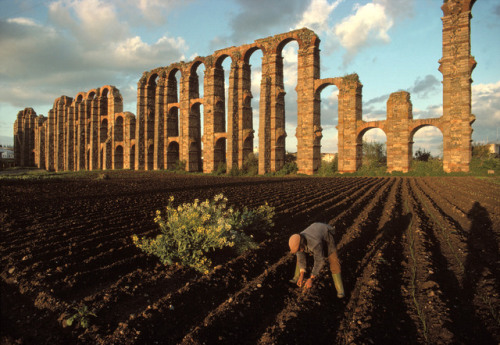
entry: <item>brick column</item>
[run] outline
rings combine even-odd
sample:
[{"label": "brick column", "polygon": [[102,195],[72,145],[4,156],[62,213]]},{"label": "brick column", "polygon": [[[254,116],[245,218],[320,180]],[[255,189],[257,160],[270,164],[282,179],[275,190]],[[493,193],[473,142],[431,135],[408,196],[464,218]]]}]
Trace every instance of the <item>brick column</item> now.
[{"label": "brick column", "polygon": [[387,146],[387,172],[397,171],[408,172],[410,168],[412,156],[411,148],[409,124],[412,119],[412,105],[409,92],[401,91],[391,94],[387,102],[387,119],[386,124]]},{"label": "brick column", "polygon": [[99,147],[98,138],[99,123],[98,116],[97,101],[97,97],[95,96],[89,101],[87,101],[87,107],[88,107],[87,111],[90,111],[90,145],[89,170],[99,170],[98,157],[99,159],[98,151]]},{"label": "brick column", "polygon": [[241,170],[244,164],[247,160],[249,154],[253,152],[253,140],[254,136],[253,121],[252,117],[253,115],[251,104],[252,95],[251,90],[251,66],[241,59],[239,62],[240,77],[238,81],[238,129],[238,166]]},{"label": "brick column", "polygon": [[[215,121],[221,118],[224,120],[224,97],[224,72],[221,67],[212,65],[213,62],[211,57],[208,59],[209,63],[205,66],[204,83],[204,102],[203,137],[203,171],[207,173],[211,172],[216,168],[215,163],[214,150],[215,140],[214,136],[216,128]],[[223,120],[222,125],[224,128],[224,122]],[[220,132],[222,129],[218,128]]]},{"label": "brick column", "polygon": [[145,169],[144,162],[145,164],[145,144],[146,140],[145,135],[146,108],[146,93],[147,89],[146,84],[147,80],[146,78],[147,74],[145,72],[138,83],[137,88],[137,110],[136,129],[136,133],[135,137],[136,141],[135,150],[135,170],[141,170]]},{"label": "brick column", "polygon": [[242,94],[242,86],[240,82],[241,78],[241,71],[240,66],[242,62],[239,59],[241,58],[240,54],[235,54],[232,61],[229,79],[227,106],[227,126],[226,130],[227,134],[226,149],[226,165],[228,173],[233,167],[238,167],[238,153],[240,149],[239,142],[239,122],[241,105],[240,104],[241,100],[239,96]]},{"label": "brick column", "polygon": [[[302,44],[298,52],[298,67],[297,96],[297,115],[298,115],[296,132],[297,142],[297,164],[299,173],[311,174],[319,168],[321,161],[321,146],[322,130],[320,122],[320,100],[316,98],[314,81],[320,77],[319,68],[319,50],[317,47],[319,40],[312,31],[304,31],[299,34]],[[316,38],[317,42],[313,42]]]},{"label": "brick column", "polygon": [[344,77],[339,87],[338,106],[338,169],[340,173],[351,172],[355,172],[361,166],[362,152],[362,142],[358,142],[357,133],[357,122],[362,120],[362,85],[359,81],[359,77],[355,74]]},{"label": "brick column", "polygon": [[165,140],[164,133],[164,124],[166,108],[165,99],[165,88],[166,82],[165,73],[163,72],[160,76],[157,85],[155,95],[155,104],[154,135],[154,170],[164,169],[164,141]]},{"label": "brick column", "polygon": [[258,164],[258,173],[262,175],[270,171],[271,167],[270,163],[271,159],[271,107],[273,102],[272,99],[272,81],[270,57],[266,50],[262,58],[262,76],[260,90],[259,119],[259,141]]},{"label": "brick column", "polygon": [[476,63],[474,57],[470,55],[470,30],[471,8],[476,0],[448,0],[441,7],[444,15],[442,19],[443,23],[443,56],[441,60],[439,69],[443,76],[443,117],[445,130],[443,134],[443,168],[444,172],[459,171],[468,172],[471,159],[472,124],[476,118],[471,113],[471,75]]}]

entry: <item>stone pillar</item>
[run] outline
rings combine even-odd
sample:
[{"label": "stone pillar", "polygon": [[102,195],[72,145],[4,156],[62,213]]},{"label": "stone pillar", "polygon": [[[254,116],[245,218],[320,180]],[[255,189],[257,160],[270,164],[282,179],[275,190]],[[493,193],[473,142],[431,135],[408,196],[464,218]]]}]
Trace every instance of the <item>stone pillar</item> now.
[{"label": "stone pillar", "polygon": [[182,64],[182,71],[180,93],[180,102],[179,100],[181,123],[180,156],[182,160],[186,162],[186,170],[192,172],[201,171],[201,127],[199,107],[191,104],[191,100],[199,98],[198,87],[198,78],[195,72],[191,70],[191,64]]},{"label": "stone pillar", "polygon": [[311,174],[318,169],[321,163],[321,146],[322,130],[320,120],[320,102],[319,95],[315,95],[315,89],[314,80],[320,78],[319,40],[312,31],[305,31],[298,36],[301,38],[301,45],[298,52],[298,67],[297,96],[297,127],[296,131],[297,143],[297,164],[299,173]]},{"label": "stone pillar", "polygon": [[98,134],[99,130],[99,123],[97,102],[97,98],[95,95],[92,99],[87,101],[87,109],[90,113],[90,142],[89,165],[89,170],[99,170],[99,140]]},{"label": "stone pillar", "polygon": [[147,105],[146,107],[147,99],[147,73],[145,72],[139,81],[137,87],[137,109],[136,128],[136,132],[135,139],[136,137],[135,158],[135,170],[141,170],[145,169],[145,145],[146,141],[145,134],[145,128]]},{"label": "stone pillar", "polygon": [[240,78],[238,80],[238,123],[237,127],[238,133],[238,166],[241,170],[248,158],[248,155],[253,152],[253,141],[254,137],[253,120],[252,118],[253,114],[251,104],[252,95],[251,88],[251,66],[243,60],[239,61]]},{"label": "stone pillar", "polygon": [[[178,88],[178,83],[175,75],[177,72],[177,67],[173,67],[168,72],[166,90],[165,94],[166,104],[165,112],[166,112],[165,128],[164,138],[165,136],[164,146],[164,156],[165,170],[173,167],[177,164],[176,160],[180,159],[179,152],[169,152],[171,140],[176,140],[177,143],[180,144],[179,134],[180,132]],[[205,87],[205,93],[206,91],[206,85]]]},{"label": "stone pillar", "polygon": [[259,141],[258,164],[258,173],[261,175],[271,171],[271,107],[274,102],[272,100],[272,82],[270,57],[267,48],[262,59],[262,76],[260,90],[259,119]]},{"label": "stone pillar", "polygon": [[229,78],[227,106],[227,126],[226,131],[227,135],[226,148],[226,161],[227,173],[233,168],[238,168],[239,136],[239,112],[241,108],[239,95],[242,93],[242,85],[240,84],[241,74],[240,66],[242,62],[240,60],[242,55],[237,52],[232,58],[231,68]]},{"label": "stone pillar", "polygon": [[46,119],[43,115],[40,115],[36,121],[35,126],[35,164],[38,168],[42,169],[46,169],[45,160],[45,147],[46,143],[45,139]]},{"label": "stone pillar", "polygon": [[412,142],[410,142],[410,134],[409,125],[412,120],[412,105],[409,92],[404,91],[400,91],[391,94],[387,102],[387,119],[386,123],[387,147],[387,172],[397,171],[408,172],[411,166],[412,154]]},{"label": "stone pillar", "polygon": [[65,140],[66,142],[66,130],[65,121],[68,116],[68,108],[72,101],[72,99],[66,96],[61,96],[55,103],[56,132],[55,133],[55,171],[65,171],[65,155],[67,154],[66,149]]},{"label": "stone pillar", "polygon": [[159,76],[159,80],[156,87],[155,98],[155,107],[154,130],[154,160],[153,164],[155,170],[164,169],[164,146],[165,136],[164,138],[165,115],[167,107],[165,101],[165,89],[166,81],[165,74],[164,72]]},{"label": "stone pillar", "polygon": [[287,134],[285,130],[285,94],[283,76],[283,57],[279,54],[271,54],[269,63],[270,71],[269,76],[271,77],[270,118],[270,131],[271,137],[270,160],[270,171],[274,172],[278,171],[283,167],[285,158],[285,143]]},{"label": "stone pillar", "polygon": [[357,123],[362,120],[362,85],[359,81],[359,77],[355,74],[343,77],[339,87],[338,106],[338,169],[339,173],[354,172],[361,166],[362,154],[362,142],[357,137]]},{"label": "stone pillar", "polygon": [[83,170],[87,169],[86,158],[86,124],[87,122],[84,102],[81,101],[76,104],[76,111],[78,114],[78,127],[77,150],[77,165],[76,170]]},{"label": "stone pillar", "polygon": [[[215,143],[215,136],[216,126],[215,122],[218,121],[218,131],[225,131],[224,111],[225,103],[224,80],[224,71],[220,65],[213,64],[212,57],[207,58],[208,62],[205,67],[204,82],[204,98],[203,141],[203,172],[209,173],[215,170],[215,159],[214,155]],[[223,121],[220,121],[221,117]],[[220,128],[222,125],[223,129]]]},{"label": "stone pillar", "polygon": [[65,167],[64,170],[75,170],[75,164],[74,166],[75,160],[74,154],[75,152],[74,148],[75,138],[75,119],[74,121],[75,108],[73,104],[66,108],[66,120],[64,125],[65,127],[65,158],[64,163]]},{"label": "stone pillar", "polygon": [[471,75],[476,63],[474,57],[470,55],[471,48],[470,41],[470,29],[471,9],[476,0],[448,0],[441,7],[444,15],[442,19],[443,23],[443,56],[441,60],[439,69],[443,76],[443,122],[445,130],[443,134],[443,168],[444,172],[461,171],[468,172],[472,153],[471,143],[472,139],[472,124],[476,118],[471,113]]}]

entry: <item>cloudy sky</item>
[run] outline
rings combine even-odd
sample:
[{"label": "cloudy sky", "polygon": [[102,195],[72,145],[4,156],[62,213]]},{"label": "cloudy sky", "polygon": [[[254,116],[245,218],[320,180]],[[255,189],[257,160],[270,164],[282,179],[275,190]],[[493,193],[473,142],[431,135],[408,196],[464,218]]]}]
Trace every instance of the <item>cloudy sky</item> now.
[{"label": "cloudy sky", "polygon": [[[313,29],[321,39],[321,78],[336,77],[357,72],[363,85],[363,120],[385,120],[386,102],[390,93],[401,90],[411,91],[414,118],[440,117],[442,113],[442,76],[438,70],[438,61],[442,56],[441,0],[134,0],[0,0],[0,144],[11,144],[14,123],[17,112],[30,106],[39,114],[47,115],[55,99],[62,95],[73,97],[79,92],[106,85],[116,85],[124,98],[124,110],[136,113],[136,87],[142,72],[183,60],[190,61],[196,56],[206,56],[219,49],[251,43],[255,40],[303,27]],[[475,116],[473,140],[481,142],[498,140],[500,121],[500,46],[497,42],[500,32],[500,3],[496,0],[480,0],[472,8],[472,54],[478,63],[473,73],[472,111]],[[296,100],[297,44],[291,41],[284,50],[285,66],[287,151],[295,152]],[[322,152],[337,152],[337,89],[331,85],[322,92]],[[421,147],[437,154],[441,151],[442,135],[438,129],[427,127],[416,133],[414,149]],[[262,54],[258,51],[251,56],[254,124],[257,128],[260,63]],[[379,130],[370,130],[364,139],[386,142],[385,134]],[[230,60],[225,59],[224,67],[229,68]]]}]

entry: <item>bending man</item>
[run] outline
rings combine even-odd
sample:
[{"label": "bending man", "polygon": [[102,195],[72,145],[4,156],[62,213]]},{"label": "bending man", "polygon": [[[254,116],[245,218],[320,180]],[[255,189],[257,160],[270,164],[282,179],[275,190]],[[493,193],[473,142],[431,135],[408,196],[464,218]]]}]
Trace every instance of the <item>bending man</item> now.
[{"label": "bending man", "polygon": [[[341,269],[333,236],[334,230],[330,225],[322,223],[313,223],[299,234],[292,235],[289,240],[289,246],[292,254],[296,254],[297,260],[295,274],[292,282],[297,284],[300,288],[304,285],[306,289],[311,288],[314,280],[317,276],[322,268],[326,259],[328,259],[333,280],[337,293],[338,298],[344,297],[344,291],[341,276]],[[312,254],[314,259],[314,265],[310,276],[304,284],[304,277],[306,269],[306,254]]]}]

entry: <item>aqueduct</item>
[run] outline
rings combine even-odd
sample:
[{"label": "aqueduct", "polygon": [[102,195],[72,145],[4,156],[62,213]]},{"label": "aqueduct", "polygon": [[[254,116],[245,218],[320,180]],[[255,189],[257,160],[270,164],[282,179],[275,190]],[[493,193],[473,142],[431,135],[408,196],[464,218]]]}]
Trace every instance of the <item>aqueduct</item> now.
[{"label": "aqueduct", "polygon": [[[250,44],[218,50],[209,56],[196,58],[190,62],[179,62],[143,73],[137,85],[137,115],[123,111],[123,100],[118,89],[110,85],[77,94],[75,98],[64,96],[57,98],[47,117],[37,115],[31,107],[18,113],[14,126],[15,163],[20,166],[35,166],[49,170],[142,169],[172,169],[181,161],[186,162],[186,171],[213,172],[220,163],[226,163],[228,172],[233,167],[242,168],[249,154],[253,152],[255,128],[253,128],[250,56],[257,50],[262,51],[262,77],[260,87],[258,151],[259,174],[280,170],[285,161],[285,139],[290,133],[285,132],[285,99],[282,49],[289,41],[296,41],[298,45],[297,70],[297,163],[300,173],[311,174],[320,167],[322,130],[320,106],[322,89],[333,84],[338,88],[338,159],[340,172],[354,172],[361,166],[363,133],[372,128],[378,128],[385,132],[387,139],[387,171],[408,171],[411,164],[413,137],[418,128],[435,125],[443,134],[443,171],[468,171],[471,158],[472,124],[475,118],[471,113],[471,75],[476,63],[470,52],[470,30],[471,8],[476,0],[446,0],[442,6],[443,16],[443,53],[439,69],[443,75],[443,112],[442,117],[414,120],[409,92],[400,91],[391,94],[387,102],[387,120],[366,122],[362,118],[362,86],[357,75],[321,79],[320,74],[320,40],[314,32],[305,28],[257,40]],[[231,61],[227,98],[225,90],[223,62],[228,57]],[[203,97],[200,93],[200,83],[197,71],[202,64],[204,68]]]}]

